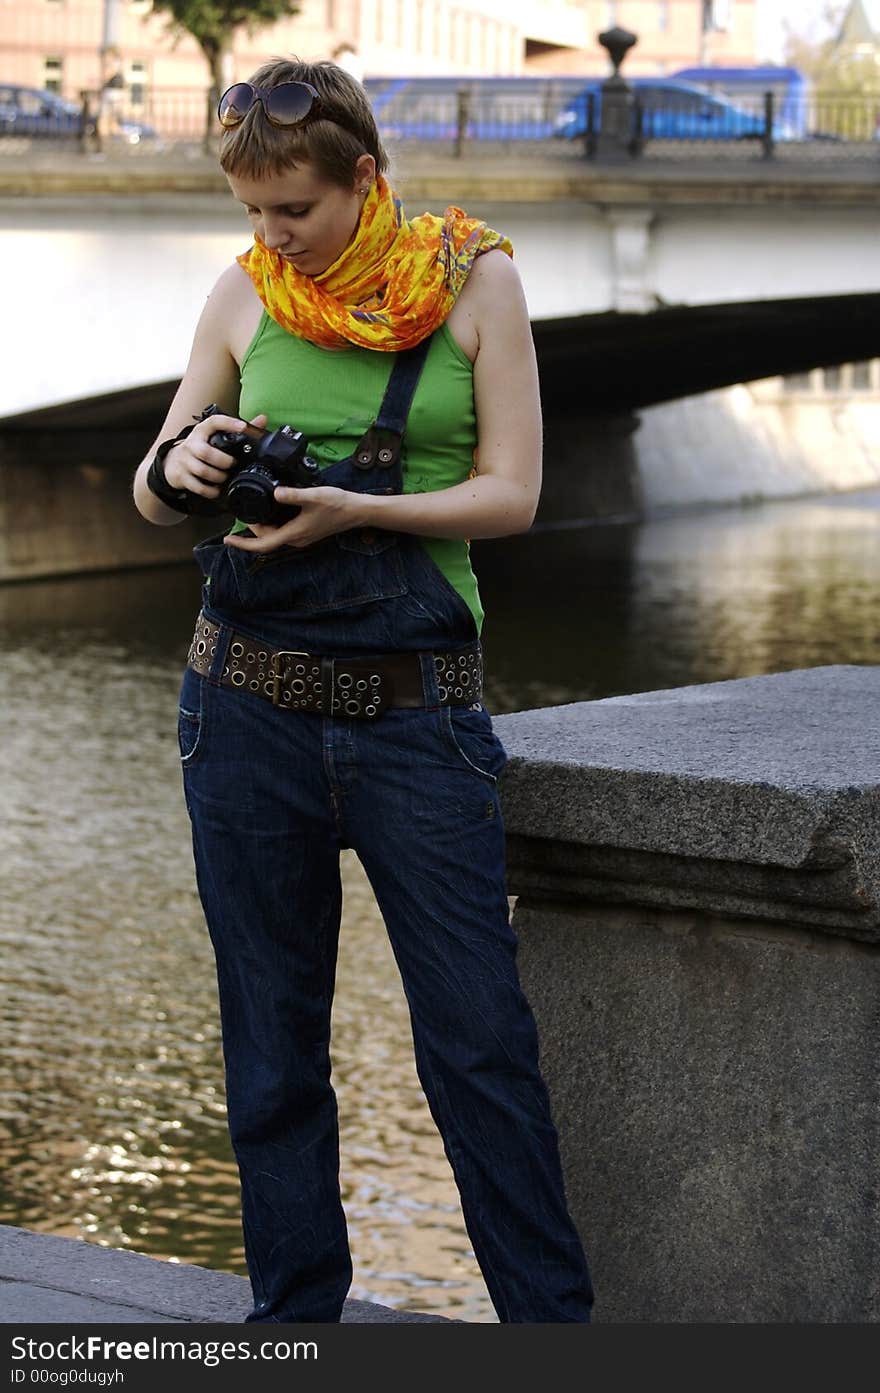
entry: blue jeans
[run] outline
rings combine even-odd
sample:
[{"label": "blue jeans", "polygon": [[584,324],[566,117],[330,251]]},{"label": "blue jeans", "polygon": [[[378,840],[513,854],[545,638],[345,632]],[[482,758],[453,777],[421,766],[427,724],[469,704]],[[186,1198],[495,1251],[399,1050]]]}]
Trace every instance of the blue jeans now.
[{"label": "blue jeans", "polygon": [[[340,1194],[337,1110],[330,1075],[330,1026],[341,904],[339,850],[352,846],[365,868],[389,933],[410,1010],[417,1071],[459,1188],[465,1224],[500,1322],[589,1322],[592,1293],[583,1249],[567,1209],[555,1130],[539,1065],[535,1022],[519,983],[506,893],[504,836],[496,782],[507,757],[482,706],[389,710],[376,722],[333,719],[275,708],[254,696],[218,686],[187,668],[182,686],[179,736],[199,887],[217,960],[230,1133],[241,1174],[243,1228],[255,1304],[248,1321],[338,1322],[353,1273]],[[436,679],[429,659],[424,680]]]}]

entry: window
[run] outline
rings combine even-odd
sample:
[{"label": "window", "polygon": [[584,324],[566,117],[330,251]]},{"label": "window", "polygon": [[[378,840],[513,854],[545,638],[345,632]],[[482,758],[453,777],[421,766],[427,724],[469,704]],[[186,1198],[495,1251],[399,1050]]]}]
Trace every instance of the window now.
[{"label": "window", "polygon": [[473,14],[467,14],[464,18],[463,24],[464,32],[464,62],[470,71],[479,66],[478,39],[478,23],[477,16]]},{"label": "window", "polygon": [[872,387],[872,365],[871,361],[862,361],[852,364],[852,386],[854,390],[863,391],[870,391]]},{"label": "window", "polygon": [[657,27],[660,32],[667,32],[669,25],[669,0],[658,0],[657,7]]},{"label": "window", "polygon": [[826,366],[823,371],[824,381],[824,387],[827,392],[837,392],[841,390],[842,386],[842,369],[840,365]]},{"label": "window", "polygon": [[648,83],[639,83],[637,90],[640,100],[645,104],[655,108],[678,113],[699,114],[710,112],[714,108],[711,99],[701,93],[685,91],[676,88],[674,84],[656,85]]},{"label": "window", "polygon": [[702,26],[704,31],[729,31],[732,26],[732,0],[702,0]]},{"label": "window", "polygon": [[132,106],[142,107],[145,101],[147,80],[146,63],[134,61],[128,64],[126,79],[126,84],[129,90],[129,98]]},{"label": "window", "polygon": [[11,105],[18,108],[19,112],[25,116],[35,117],[43,114],[45,109],[44,104],[37,93],[25,91],[12,94]]},{"label": "window", "polygon": [[454,12],[453,29],[453,57],[457,64],[463,67],[467,66],[467,46],[466,15],[464,11],[458,10]]},{"label": "window", "polygon": [[799,394],[810,392],[812,389],[812,380],[810,372],[801,372],[803,373],[788,374],[783,377],[782,381],[783,385],[783,389],[786,393]]},{"label": "window", "polygon": [[62,69],[63,65],[61,57],[49,56],[43,60],[43,87],[56,93],[61,93],[62,83]]},{"label": "window", "polygon": [[719,110],[718,105],[709,98],[697,93],[686,93],[680,94],[672,93],[669,99],[676,110],[696,115],[713,115]]}]

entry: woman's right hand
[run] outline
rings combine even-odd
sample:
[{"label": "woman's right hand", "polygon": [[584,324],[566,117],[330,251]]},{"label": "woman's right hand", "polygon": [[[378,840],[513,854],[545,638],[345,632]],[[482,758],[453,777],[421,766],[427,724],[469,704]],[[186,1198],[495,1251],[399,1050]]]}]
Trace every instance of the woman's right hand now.
[{"label": "woman's right hand", "polygon": [[[245,424],[241,419],[221,414],[215,414],[197,423],[189,435],[175,444],[165,457],[164,470],[166,480],[173,489],[183,489],[210,499],[217,498],[225,482],[227,473],[235,462],[234,457],[209,444],[210,437],[220,431],[242,431]],[[247,423],[262,429],[266,425],[267,417],[261,413]]]}]

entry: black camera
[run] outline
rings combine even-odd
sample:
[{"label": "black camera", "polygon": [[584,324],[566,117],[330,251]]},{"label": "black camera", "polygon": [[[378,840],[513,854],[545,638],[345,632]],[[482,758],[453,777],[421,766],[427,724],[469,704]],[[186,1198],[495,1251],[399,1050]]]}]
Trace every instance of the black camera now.
[{"label": "black camera", "polygon": [[[308,442],[300,432],[285,424],[271,432],[249,425],[239,431],[219,431],[209,436],[209,444],[234,458],[237,463],[229,469],[227,481],[221,489],[218,501],[243,522],[278,525],[298,515],[301,510],[297,505],[279,503],[273,496],[276,486],[298,487],[311,486],[317,482],[320,472],[318,464],[307,454]],[[206,408],[205,415],[217,413],[218,407]]]}]

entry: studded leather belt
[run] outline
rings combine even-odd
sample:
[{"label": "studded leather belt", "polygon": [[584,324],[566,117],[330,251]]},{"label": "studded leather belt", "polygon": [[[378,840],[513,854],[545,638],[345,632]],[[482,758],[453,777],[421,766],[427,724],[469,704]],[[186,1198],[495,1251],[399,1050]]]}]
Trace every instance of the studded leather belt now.
[{"label": "studded leather belt", "polygon": [[[363,657],[335,657],[292,650],[278,650],[237,631],[232,631],[219,684],[255,695],[287,709],[345,718],[375,719],[390,707],[425,707],[426,703],[420,658],[415,652]],[[479,642],[462,649],[433,653],[441,705],[470,705],[482,699],[482,654]],[[188,657],[188,666],[208,677],[222,629],[200,613]]]}]

